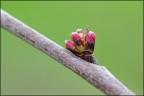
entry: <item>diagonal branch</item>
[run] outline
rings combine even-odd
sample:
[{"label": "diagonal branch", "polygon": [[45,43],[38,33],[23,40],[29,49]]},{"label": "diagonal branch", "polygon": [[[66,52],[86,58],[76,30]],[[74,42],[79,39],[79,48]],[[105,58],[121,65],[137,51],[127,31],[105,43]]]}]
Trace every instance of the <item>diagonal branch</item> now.
[{"label": "diagonal branch", "polygon": [[5,11],[1,10],[1,27],[2,27],[15,35],[28,43],[41,51],[45,53],[59,62],[70,69],[71,70],[76,73],[91,84],[103,92],[108,95],[134,95],[134,93],[132,92],[110,73],[105,67],[93,64],[90,63],[85,61],[74,55],[69,51],[65,49],[59,45],[42,35],[36,31],[20,21],[13,17],[7,13]]}]

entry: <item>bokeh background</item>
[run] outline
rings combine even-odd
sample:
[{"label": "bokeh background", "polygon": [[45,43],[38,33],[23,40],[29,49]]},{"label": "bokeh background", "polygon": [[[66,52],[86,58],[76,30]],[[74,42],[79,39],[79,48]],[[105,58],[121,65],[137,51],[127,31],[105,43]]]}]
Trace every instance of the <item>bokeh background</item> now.
[{"label": "bokeh background", "polygon": [[[143,6],[142,2],[130,1],[67,1],[69,2],[63,1],[1,1],[1,8],[3,9],[39,32],[65,48],[64,40],[70,39],[70,33],[76,31],[76,29],[81,28],[85,30],[87,27],[91,30],[94,31],[97,36],[97,40],[95,48],[95,56],[98,60],[101,65],[107,67],[109,71],[113,73],[118,79],[137,95],[143,95],[143,12],[142,8]],[[103,93],[98,90],[80,77],[59,63],[15,36],[5,30],[1,28],[1,91],[3,95],[68,95],[102,95]]]}]

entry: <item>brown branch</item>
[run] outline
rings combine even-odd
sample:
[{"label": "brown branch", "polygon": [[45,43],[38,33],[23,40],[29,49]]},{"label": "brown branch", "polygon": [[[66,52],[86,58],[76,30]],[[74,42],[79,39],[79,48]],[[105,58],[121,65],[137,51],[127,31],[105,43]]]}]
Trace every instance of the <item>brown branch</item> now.
[{"label": "brown branch", "polygon": [[23,23],[2,10],[1,11],[1,27],[2,27],[12,33],[25,41],[31,45],[45,53],[59,62],[70,69],[71,70],[76,73],[87,81],[94,86],[103,92],[108,95],[136,95],[132,92],[111,74],[105,67],[93,64],[90,63],[85,61],[74,55],[69,51],[63,48],[59,45],[42,35],[33,29]]}]

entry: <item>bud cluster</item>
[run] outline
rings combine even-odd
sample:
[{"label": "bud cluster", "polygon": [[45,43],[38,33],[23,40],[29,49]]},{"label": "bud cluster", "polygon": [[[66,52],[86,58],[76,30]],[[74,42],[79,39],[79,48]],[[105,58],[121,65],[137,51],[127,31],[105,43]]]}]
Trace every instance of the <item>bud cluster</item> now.
[{"label": "bud cluster", "polygon": [[87,58],[85,58],[89,55],[92,55],[94,52],[94,47],[96,40],[95,41],[96,37],[95,33],[91,31],[88,29],[87,28],[84,32],[82,29],[77,29],[77,30],[76,32],[72,32],[71,35],[72,41],[68,40],[65,40],[66,46],[66,48],[76,55],[77,56],[78,56],[87,61],[92,63],[94,61],[90,60],[92,61],[87,60]]}]

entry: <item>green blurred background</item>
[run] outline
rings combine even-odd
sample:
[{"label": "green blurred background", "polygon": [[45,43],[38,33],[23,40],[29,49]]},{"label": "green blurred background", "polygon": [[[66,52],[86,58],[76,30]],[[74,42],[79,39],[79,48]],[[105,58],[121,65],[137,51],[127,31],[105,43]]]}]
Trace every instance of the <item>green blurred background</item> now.
[{"label": "green blurred background", "polygon": [[[70,39],[70,33],[74,31],[79,28],[86,29],[87,27],[91,30],[95,32],[97,36],[97,40],[95,48],[95,56],[98,60],[101,65],[107,67],[109,71],[113,73],[117,78],[131,90],[135,93],[139,95],[143,95],[143,15],[142,11],[143,6],[142,2],[124,1],[68,1],[70,2],[62,1],[1,1],[2,9],[3,9],[39,32],[57,43],[65,48],[64,40]],[[102,95],[103,93],[98,90],[80,77],[56,61],[46,55],[10,33],[3,29],[1,29],[1,91],[3,95],[14,95],[18,94],[25,95],[54,95],[64,95],[68,94],[75,95],[73,94],[82,95]]]}]

